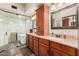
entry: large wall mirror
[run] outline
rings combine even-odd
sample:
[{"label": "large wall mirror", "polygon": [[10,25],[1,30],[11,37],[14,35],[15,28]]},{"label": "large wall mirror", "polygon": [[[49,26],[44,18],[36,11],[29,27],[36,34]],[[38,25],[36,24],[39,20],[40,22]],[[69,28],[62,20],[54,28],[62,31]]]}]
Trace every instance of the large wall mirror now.
[{"label": "large wall mirror", "polygon": [[78,14],[77,8],[78,10],[77,4],[71,4],[73,5],[69,5],[65,7],[59,9],[51,13],[51,28],[54,29],[66,28],[69,29],[67,28],[72,29],[73,27],[73,29],[77,28],[77,24],[78,18],[77,20]]}]

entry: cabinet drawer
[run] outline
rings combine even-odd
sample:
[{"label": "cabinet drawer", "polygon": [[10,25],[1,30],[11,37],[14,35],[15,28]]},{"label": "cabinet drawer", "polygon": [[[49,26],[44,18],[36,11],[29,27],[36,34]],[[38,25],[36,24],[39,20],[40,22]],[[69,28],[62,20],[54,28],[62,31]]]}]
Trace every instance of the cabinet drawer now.
[{"label": "cabinet drawer", "polygon": [[76,51],[75,53],[75,48],[74,48],[64,45],[54,42],[51,41],[50,43],[50,47],[52,47],[61,51],[70,55],[75,55]]},{"label": "cabinet drawer", "polygon": [[39,43],[44,44],[48,46],[49,46],[49,40],[43,39],[40,38],[39,41]]}]

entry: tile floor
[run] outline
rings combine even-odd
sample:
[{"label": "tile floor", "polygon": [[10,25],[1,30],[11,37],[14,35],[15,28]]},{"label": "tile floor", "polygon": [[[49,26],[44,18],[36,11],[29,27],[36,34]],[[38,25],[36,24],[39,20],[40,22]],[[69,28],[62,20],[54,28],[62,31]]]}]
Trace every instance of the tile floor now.
[{"label": "tile floor", "polygon": [[5,46],[0,48],[0,56],[34,56],[34,54],[29,50],[30,49],[26,47],[21,45],[21,44],[17,42],[12,42],[14,43],[9,43],[9,44]]}]

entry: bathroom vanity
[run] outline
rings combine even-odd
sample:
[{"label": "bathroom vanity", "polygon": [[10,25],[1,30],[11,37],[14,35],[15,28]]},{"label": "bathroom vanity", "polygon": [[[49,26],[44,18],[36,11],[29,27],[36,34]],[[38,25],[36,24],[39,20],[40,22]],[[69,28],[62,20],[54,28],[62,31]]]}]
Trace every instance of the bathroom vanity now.
[{"label": "bathroom vanity", "polygon": [[78,56],[79,55],[78,50],[79,52],[78,44],[78,40],[72,40],[74,39],[70,40],[59,38],[47,36],[40,36],[33,33],[29,33],[27,34],[28,38],[28,46],[30,50],[31,48],[31,50],[35,55],[40,56]]}]

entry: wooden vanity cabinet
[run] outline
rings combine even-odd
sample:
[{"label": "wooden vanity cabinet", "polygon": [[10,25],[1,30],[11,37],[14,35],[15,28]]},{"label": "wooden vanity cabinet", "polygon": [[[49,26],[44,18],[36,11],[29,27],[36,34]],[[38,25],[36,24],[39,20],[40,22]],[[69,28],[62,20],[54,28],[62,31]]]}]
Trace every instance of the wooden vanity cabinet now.
[{"label": "wooden vanity cabinet", "polygon": [[38,47],[39,42],[37,41],[39,41],[38,37],[34,37],[33,44],[33,51],[35,55],[39,55],[39,50],[38,52],[39,45]]},{"label": "wooden vanity cabinet", "polygon": [[36,16],[37,20],[36,21],[36,33],[39,35],[48,35],[49,33],[49,9],[48,5],[44,4],[40,6],[36,11]]},{"label": "wooden vanity cabinet", "polygon": [[39,56],[48,56],[49,54],[49,40],[44,40],[46,39],[39,38]]},{"label": "wooden vanity cabinet", "polygon": [[30,34],[29,36],[28,43],[30,49],[32,50],[33,48],[33,38]]},{"label": "wooden vanity cabinet", "polygon": [[53,56],[79,56],[79,50],[75,48],[69,46],[56,42],[52,41],[42,38],[30,35],[28,35],[28,44],[29,48],[33,51],[35,55],[40,56],[50,56],[48,55]]},{"label": "wooden vanity cabinet", "polygon": [[53,56],[75,56],[76,54],[76,49],[68,46],[64,45],[51,41],[50,42],[50,55]]}]

